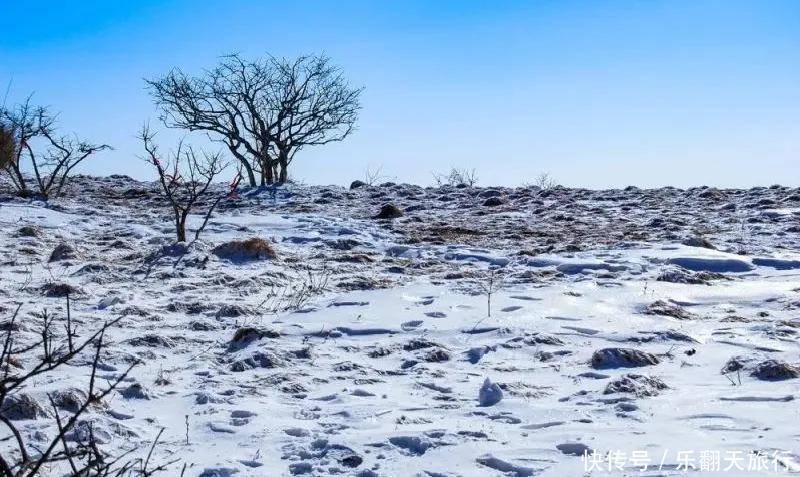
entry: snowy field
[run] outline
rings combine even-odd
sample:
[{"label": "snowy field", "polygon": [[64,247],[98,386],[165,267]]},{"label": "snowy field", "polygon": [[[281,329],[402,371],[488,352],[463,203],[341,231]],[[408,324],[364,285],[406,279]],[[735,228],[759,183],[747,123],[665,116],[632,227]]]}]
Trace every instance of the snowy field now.
[{"label": "snowy field", "polygon": [[[243,192],[239,198],[225,202],[185,254],[173,247],[170,218],[153,185],[122,178],[97,179],[80,177],[66,197],[48,206],[9,198],[0,207],[0,320],[8,319],[19,305],[21,336],[35,341],[33,313],[46,309],[62,321],[68,289],[72,319],[84,337],[108,320],[122,316],[102,357],[101,376],[109,379],[138,362],[121,388],[79,422],[70,438],[79,440],[89,424],[106,448],[146,453],[163,427],[153,458],[179,461],[165,475],[178,475],[184,462],[187,476],[476,476],[685,475],[745,475],[800,475],[800,190],[779,187],[745,190],[679,189],[593,191],[573,189],[433,188],[391,184],[355,189],[296,185]],[[90,371],[89,363],[62,368],[23,390],[27,405],[4,410],[34,443],[55,431],[46,395],[84,387]],[[213,252],[219,244],[254,237],[270,240],[278,257],[270,260],[229,260]],[[405,214],[391,221],[373,218],[385,203],[395,203]],[[0,455],[13,451],[12,440],[0,440]]]}]

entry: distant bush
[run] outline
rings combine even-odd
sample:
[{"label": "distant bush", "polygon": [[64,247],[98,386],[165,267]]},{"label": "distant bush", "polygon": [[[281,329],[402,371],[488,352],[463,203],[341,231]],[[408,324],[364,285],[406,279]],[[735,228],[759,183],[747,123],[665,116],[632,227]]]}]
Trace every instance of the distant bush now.
[{"label": "distant bush", "polygon": [[[35,193],[44,200],[61,193],[75,167],[94,154],[111,147],[103,144],[99,145],[81,140],[72,135],[58,135],[56,124],[57,116],[46,107],[34,106],[28,100],[12,109],[0,108],[0,137],[0,170],[6,172],[13,186],[21,196],[29,196]],[[22,173],[25,166],[29,167],[30,174]]]},{"label": "distant bush", "polygon": [[433,173],[434,178],[438,186],[448,185],[458,187],[473,187],[478,183],[478,178],[475,169],[469,169],[465,168],[461,169],[453,167],[449,172],[441,174],[437,173]]},{"label": "distant bush", "polygon": [[380,181],[389,178],[383,174],[383,167],[379,166],[378,168],[374,169],[368,166],[364,173],[364,180],[359,182],[369,186],[373,186],[377,185]]},{"label": "distant bush", "polygon": [[544,172],[536,176],[532,182],[523,184],[524,186],[528,186],[537,187],[542,190],[549,190],[554,188],[559,185],[552,176],[548,173]]}]

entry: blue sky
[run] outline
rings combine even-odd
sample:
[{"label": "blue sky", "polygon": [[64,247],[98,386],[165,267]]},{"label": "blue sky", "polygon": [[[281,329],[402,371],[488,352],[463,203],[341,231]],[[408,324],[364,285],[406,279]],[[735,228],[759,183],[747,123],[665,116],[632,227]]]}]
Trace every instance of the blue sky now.
[{"label": "blue sky", "polygon": [[64,128],[116,148],[84,166],[83,172],[99,174],[123,173],[146,180],[152,172],[137,156],[141,151],[134,135],[145,120],[157,117],[141,78],[157,76],[175,65],[191,73],[213,65],[221,54],[236,51],[250,57],[268,52],[282,57],[307,52],[325,52],[344,68],[352,82],[365,87],[359,130],[343,143],[305,150],[295,158],[293,176],[311,183],[346,183],[379,166],[392,180],[431,183],[431,173],[453,166],[475,168],[482,184],[517,185],[547,171],[564,185],[598,188],[626,186],[695,185],[744,186],[777,184],[800,185],[800,2],[791,0],[713,1],[337,1],[149,1],[14,2],[3,0],[0,21],[0,83],[11,83],[10,103],[35,91],[35,100],[59,110]]}]

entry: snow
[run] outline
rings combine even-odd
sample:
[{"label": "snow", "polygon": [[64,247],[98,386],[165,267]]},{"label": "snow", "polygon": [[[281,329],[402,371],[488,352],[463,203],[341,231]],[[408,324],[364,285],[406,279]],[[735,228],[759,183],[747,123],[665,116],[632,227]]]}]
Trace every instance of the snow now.
[{"label": "snow", "polygon": [[676,265],[694,271],[701,271],[721,273],[738,273],[751,271],[754,267],[750,262],[738,259],[727,259],[696,257],[676,257],[668,260],[668,263]]},{"label": "snow", "polygon": [[[113,345],[102,365],[106,377],[116,376],[134,356],[143,362],[104,409],[91,414],[108,435],[110,445],[144,454],[161,426],[165,429],[155,457],[187,461],[187,475],[376,475],[383,476],[584,475],[583,451],[647,451],[655,458],[670,450],[665,475],[676,475],[676,450],[779,451],[787,466],[797,466],[798,442],[793,426],[800,380],[761,381],[746,373],[726,379],[719,370],[734,355],[800,362],[797,237],[758,232],[744,245],[713,208],[689,207],[682,202],[696,193],[672,197],[668,216],[716,225],[718,250],[684,246],[672,231],[648,240],[606,242],[590,233],[606,220],[591,209],[618,210],[599,193],[582,201],[583,215],[574,201],[532,197],[561,214],[576,214],[560,233],[595,219],[586,230],[558,243],[590,242],[577,250],[534,240],[507,239],[505,230],[521,230],[519,220],[538,225],[539,217],[510,196],[509,210],[468,224],[479,232],[429,241],[411,216],[384,223],[371,219],[369,189],[357,192],[296,187],[285,192],[253,191],[238,206],[219,210],[187,255],[151,260],[152,254],[171,242],[168,214],[151,214],[152,204],[88,198],[65,200],[60,210],[27,203],[0,203],[0,242],[3,316],[19,300],[27,313],[44,307],[63,314],[63,299],[42,297],[39,287],[52,281],[67,282],[83,290],[73,303],[73,318],[86,328],[124,314],[121,325],[108,333]],[[279,259],[237,265],[217,259],[209,251],[220,243],[254,236],[273,240]],[[285,292],[281,284],[324,266],[332,274],[328,285],[294,310],[267,310]],[[594,371],[591,360],[596,350],[632,348],[658,357],[657,363],[633,368],[610,366]],[[631,372],[657,378],[669,386],[653,397],[603,393],[608,383]],[[26,391],[42,400],[43,393],[86,383],[88,367],[70,366]],[[468,209],[444,202],[438,210],[435,198],[450,191],[421,191],[425,226],[456,219]],[[656,279],[667,266],[725,275],[706,284],[670,283]],[[685,309],[697,317],[688,321],[641,311],[659,299]],[[74,244],[84,259],[47,264],[50,251],[62,241]],[[488,267],[499,267],[504,278],[488,304],[483,291]],[[644,224],[665,215],[663,211],[633,208],[623,216]],[[230,346],[235,332],[244,327],[274,331]],[[27,436],[52,430],[52,423],[40,418],[22,423]],[[325,192],[335,193],[335,208],[307,210]],[[42,228],[41,238],[18,237],[15,231],[24,224]],[[241,316],[217,314],[223,305],[241,305]],[[330,245],[345,236],[356,241],[350,250]],[[747,204],[758,199],[742,191],[737,201]],[[87,262],[105,266],[76,274]],[[765,232],[788,223],[762,223]],[[10,441],[0,441],[0,453],[10,449]],[[794,214],[779,214],[778,220],[792,221]],[[250,358],[254,366],[234,367]],[[371,261],[348,261],[359,254]]]}]

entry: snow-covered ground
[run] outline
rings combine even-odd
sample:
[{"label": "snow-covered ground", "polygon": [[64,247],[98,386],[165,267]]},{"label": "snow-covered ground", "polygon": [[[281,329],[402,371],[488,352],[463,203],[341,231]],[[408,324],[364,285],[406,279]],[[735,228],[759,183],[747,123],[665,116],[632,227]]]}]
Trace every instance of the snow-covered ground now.
[{"label": "snow-covered ground", "polygon": [[[0,320],[22,303],[23,334],[33,341],[34,311],[64,312],[65,299],[51,292],[55,283],[73,287],[72,317],[84,336],[107,320],[123,316],[102,359],[103,376],[110,378],[140,360],[120,392],[87,416],[108,448],[146,453],[160,428],[165,428],[155,452],[162,460],[180,459],[190,476],[358,475],[375,476],[682,475],[686,464],[694,465],[693,475],[759,475],[800,473],[800,367],[800,192],[789,188],[617,191],[427,188],[394,184],[356,189],[300,186],[248,191],[218,210],[200,239],[183,255],[173,254],[170,219],[150,183],[78,178],[70,196],[49,206],[13,199],[0,204]],[[216,244],[258,236],[273,241],[278,259],[230,262],[212,253]],[[90,368],[76,364],[23,390],[44,403],[46,393],[85,385]],[[44,416],[19,422],[31,441],[53,430],[53,420]],[[406,211],[398,220],[377,220],[372,217],[389,201]],[[51,252],[62,243],[72,248],[63,259],[50,261]],[[2,440],[0,452],[12,452],[12,441]]]}]

